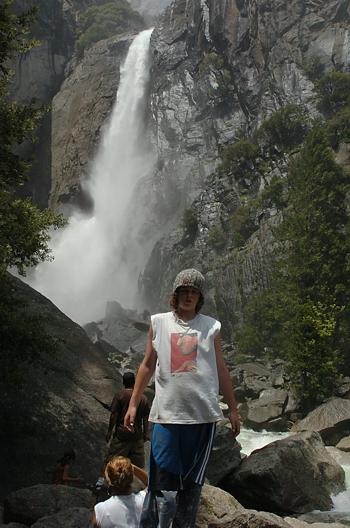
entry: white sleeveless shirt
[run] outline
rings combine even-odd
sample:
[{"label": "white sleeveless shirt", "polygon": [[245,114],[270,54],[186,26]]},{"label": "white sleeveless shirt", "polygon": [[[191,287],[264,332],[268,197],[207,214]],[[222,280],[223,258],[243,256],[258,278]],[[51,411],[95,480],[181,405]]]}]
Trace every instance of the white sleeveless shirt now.
[{"label": "white sleeveless shirt", "polygon": [[100,528],[138,528],[146,491],[143,490],[135,494],[120,496],[111,496],[108,500],[96,504],[94,508],[97,523]]},{"label": "white sleeveless shirt", "polygon": [[187,322],[180,321],[174,312],[168,312],[151,316],[151,321],[153,332],[153,347],[157,355],[157,362],[155,374],[155,381],[156,391],[149,418],[150,422],[161,423],[186,424],[211,423],[222,419],[223,415],[219,405],[219,386],[214,343],[214,339],[219,332],[221,327],[220,322],[213,318],[198,313],[195,318]]}]

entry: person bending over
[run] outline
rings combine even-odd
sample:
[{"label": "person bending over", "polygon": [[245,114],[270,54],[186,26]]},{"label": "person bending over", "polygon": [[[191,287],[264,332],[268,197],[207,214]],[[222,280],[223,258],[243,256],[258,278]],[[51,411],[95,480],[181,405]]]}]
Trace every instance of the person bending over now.
[{"label": "person bending over", "polygon": [[94,528],[138,528],[143,504],[146,492],[143,490],[137,493],[132,493],[132,485],[134,474],[146,487],[148,479],[146,472],[131,463],[130,459],[121,456],[117,456],[110,459],[105,468],[104,474],[111,496],[108,500],[95,504],[92,522]]}]

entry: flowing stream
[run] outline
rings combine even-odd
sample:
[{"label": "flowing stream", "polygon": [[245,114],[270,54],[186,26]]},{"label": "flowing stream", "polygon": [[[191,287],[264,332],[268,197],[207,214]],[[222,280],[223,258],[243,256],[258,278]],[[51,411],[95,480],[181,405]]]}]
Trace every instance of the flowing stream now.
[{"label": "flowing stream", "polygon": [[[346,486],[346,490],[332,497],[334,506],[332,510],[327,513],[336,515],[340,514],[350,521],[350,453],[345,453],[333,447],[326,447],[329,453],[343,468],[345,472]],[[277,433],[262,431],[263,432],[258,432],[246,429],[242,429],[238,439],[242,447],[242,452],[249,456],[254,450],[259,449],[270,443],[287,437],[290,433]]]},{"label": "flowing stream", "polygon": [[126,307],[131,307],[135,301],[137,292],[137,279],[147,256],[144,242],[137,237],[138,227],[142,225],[141,214],[133,204],[133,193],[143,177],[149,173],[153,165],[153,158],[146,140],[145,125],[145,107],[150,68],[149,45],[152,30],[145,30],[135,38],[121,67],[119,89],[109,122],[106,127],[86,186],[94,202],[93,216],[88,217],[76,212],[72,215],[66,228],[52,234],[51,245],[54,261],[40,264],[29,278],[30,285],[49,298],[66,314],[78,323],[85,323],[103,316],[107,300],[117,300]]}]

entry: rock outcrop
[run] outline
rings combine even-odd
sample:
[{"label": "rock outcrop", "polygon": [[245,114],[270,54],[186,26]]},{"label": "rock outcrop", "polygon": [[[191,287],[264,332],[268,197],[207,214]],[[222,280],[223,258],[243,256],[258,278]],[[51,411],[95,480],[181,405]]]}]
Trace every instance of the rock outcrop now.
[{"label": "rock outcrop", "polygon": [[7,476],[0,481],[0,497],[5,495],[8,491],[35,484],[51,482],[56,460],[61,457],[67,448],[74,448],[77,456],[75,471],[87,482],[94,482],[99,474],[104,456],[106,427],[109,419],[108,407],[116,390],[121,388],[121,376],[88,338],[84,330],[59,311],[50,301],[18,279],[12,278],[13,298],[19,303],[25,302],[27,313],[41,314],[43,325],[56,344],[54,353],[47,353],[36,362],[18,366],[21,383],[15,385],[10,381],[2,387],[2,403],[0,413],[0,444],[2,455],[2,472]]},{"label": "rock outcrop", "polygon": [[321,438],[318,433],[304,432],[273,442],[261,449],[254,451],[250,456],[243,460],[238,469],[220,483],[222,487],[234,495],[245,507],[282,513],[305,513],[315,509],[328,510],[332,507],[331,494],[338,493],[344,489],[344,471],[327,452]]},{"label": "rock outcrop", "polygon": [[350,433],[350,400],[339,398],[333,398],[312,411],[302,420],[301,420],[292,426],[291,431],[295,432],[308,430],[309,431],[317,431],[321,436],[326,445],[335,445],[344,437],[348,436]]},{"label": "rock outcrop", "polygon": [[46,485],[40,484],[35,486],[18,490],[9,494],[6,498],[5,502],[4,519],[8,522],[20,522],[30,526],[43,517],[49,517],[69,508],[84,508],[91,511],[95,502],[95,497],[89,490],[59,485]]},{"label": "rock outcrop", "polygon": [[88,170],[97,148],[102,125],[108,118],[114,103],[119,83],[120,65],[126,54],[133,37],[128,35],[120,38],[112,38],[99,42],[86,51],[82,59],[76,66],[64,82],[60,90],[53,100],[52,109],[52,182],[50,196],[50,206],[56,209],[59,205],[66,204],[77,205],[86,210],[92,205],[88,196],[84,195],[82,186],[88,174]]}]

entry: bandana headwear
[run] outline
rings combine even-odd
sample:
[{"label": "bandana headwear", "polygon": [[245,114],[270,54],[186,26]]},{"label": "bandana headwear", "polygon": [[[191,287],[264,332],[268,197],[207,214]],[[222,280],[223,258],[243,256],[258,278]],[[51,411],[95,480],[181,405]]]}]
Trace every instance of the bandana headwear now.
[{"label": "bandana headwear", "polygon": [[190,269],[182,270],[176,277],[173,286],[173,294],[179,287],[184,286],[193,287],[199,290],[199,291],[203,296],[204,282],[205,281],[204,276],[197,270],[192,268]]}]

